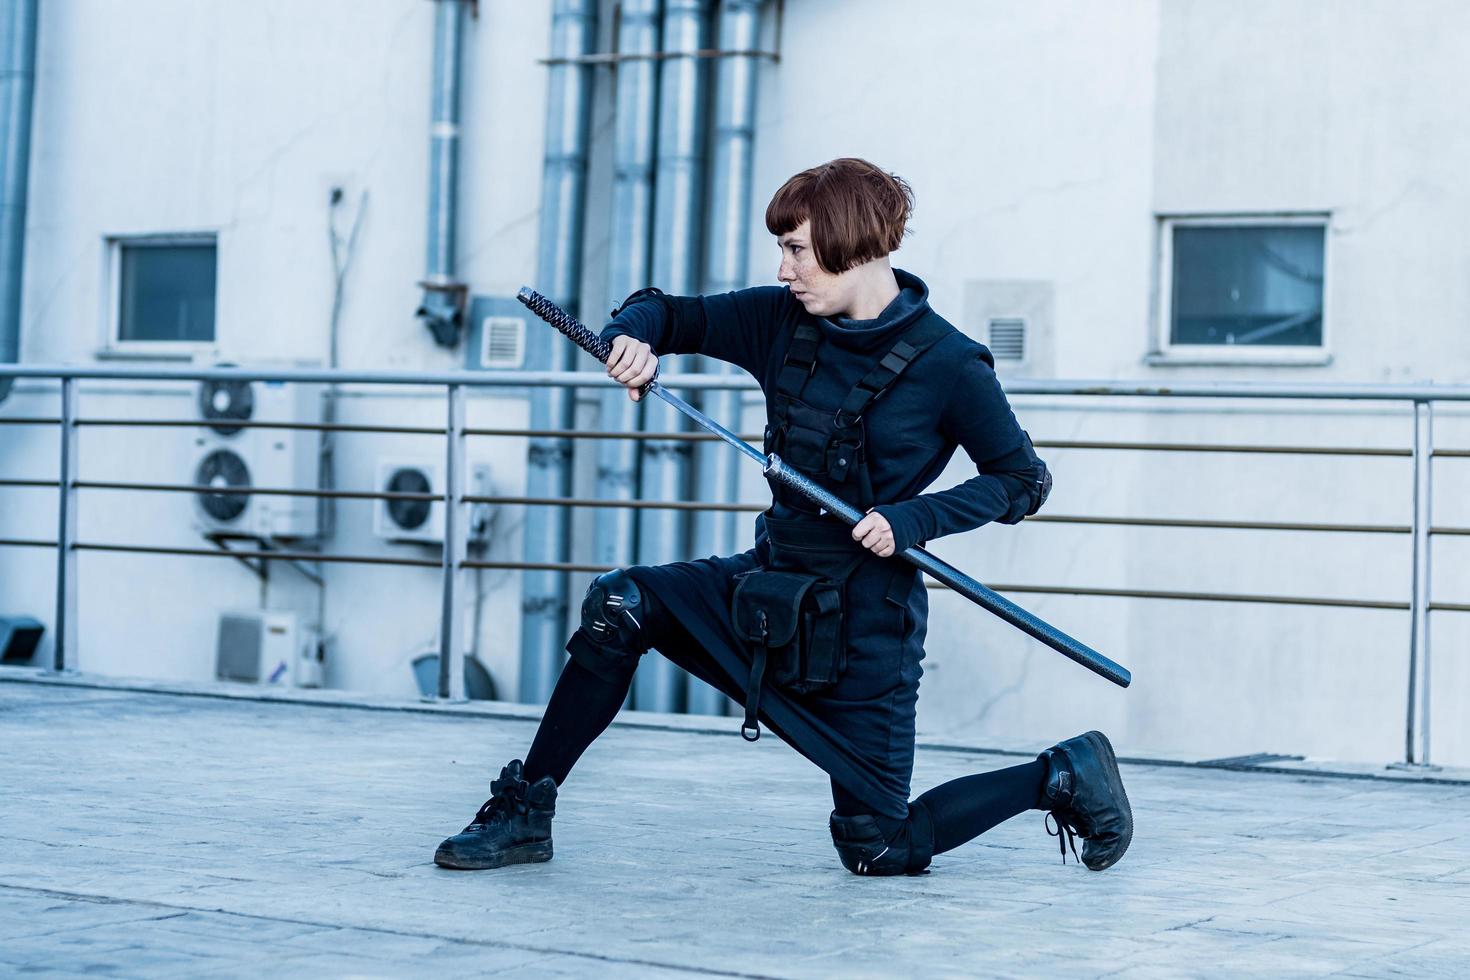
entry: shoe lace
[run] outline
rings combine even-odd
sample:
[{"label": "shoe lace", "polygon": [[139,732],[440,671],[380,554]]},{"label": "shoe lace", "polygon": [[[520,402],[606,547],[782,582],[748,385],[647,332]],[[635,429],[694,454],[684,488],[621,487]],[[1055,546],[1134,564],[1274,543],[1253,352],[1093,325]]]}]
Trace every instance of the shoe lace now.
[{"label": "shoe lace", "polygon": [[[1044,818],[1044,824],[1047,834],[1057,838],[1063,863],[1065,864],[1068,847],[1070,845],[1074,859],[1081,861],[1075,846],[1075,840],[1078,835],[1078,831],[1071,821],[1054,811],[1048,811]],[[1052,821],[1055,821],[1056,829],[1052,830]]]},{"label": "shoe lace", "polygon": [[508,775],[491,782],[492,796],[481,806],[471,825],[484,825],[490,823],[499,817],[508,816],[516,811],[525,812],[527,808],[526,793],[529,783],[525,780]]}]

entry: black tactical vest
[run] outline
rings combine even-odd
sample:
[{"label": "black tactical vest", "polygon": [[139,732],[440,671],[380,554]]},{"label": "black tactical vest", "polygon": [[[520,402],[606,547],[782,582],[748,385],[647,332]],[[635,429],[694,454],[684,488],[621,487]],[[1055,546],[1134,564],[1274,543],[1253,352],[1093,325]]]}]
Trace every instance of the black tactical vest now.
[{"label": "black tactical vest", "polygon": [[[768,421],[765,431],[764,452],[778,454],[782,460],[864,512],[875,504],[867,460],[864,414],[923,352],[954,330],[931,310],[905,331],[882,358],[854,386],[835,413],[817,408],[801,399],[803,389],[816,370],[822,335],[820,329],[807,321],[798,324],[777,378],[776,391],[768,401]],[[818,507],[774,479],[770,481],[774,500],[799,512],[817,514]]]}]

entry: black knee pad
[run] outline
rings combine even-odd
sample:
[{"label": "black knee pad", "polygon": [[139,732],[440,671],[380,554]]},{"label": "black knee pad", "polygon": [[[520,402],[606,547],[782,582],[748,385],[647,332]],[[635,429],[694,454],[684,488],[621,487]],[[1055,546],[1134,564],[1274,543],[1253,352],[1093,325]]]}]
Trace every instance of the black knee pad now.
[{"label": "black knee pad", "polygon": [[839,816],[834,810],[829,821],[829,828],[841,862],[852,873],[865,876],[917,875],[925,873],[933,856],[933,831],[932,818],[924,805],[916,801],[909,804],[909,815],[891,839],[886,839],[876,820],[871,815]]},{"label": "black knee pad", "polygon": [[647,604],[637,584],[625,569],[617,569],[598,576],[590,585],[581,606],[581,627],[568,642],[567,651],[582,665],[607,680],[617,680],[632,672],[648,646],[644,625]]}]

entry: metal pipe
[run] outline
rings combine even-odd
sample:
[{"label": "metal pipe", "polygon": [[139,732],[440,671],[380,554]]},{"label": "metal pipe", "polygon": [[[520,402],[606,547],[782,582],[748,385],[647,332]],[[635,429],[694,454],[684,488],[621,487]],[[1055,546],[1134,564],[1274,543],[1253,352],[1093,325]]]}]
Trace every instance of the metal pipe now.
[{"label": "metal pipe", "polygon": [[[1261,594],[1244,594],[1103,588],[1057,585],[998,584],[990,587],[1000,594],[1033,594],[1188,601],[1219,602],[1380,610],[1409,612],[1411,603],[1405,601]],[[250,558],[274,561],[299,561],[440,568],[442,561],[365,555],[320,555],[314,552],[200,549],[84,542],[72,544],[73,550],[178,556]],[[534,564],[522,562],[488,561],[467,558],[458,565],[461,569],[507,570],[544,569],[562,572],[597,574],[611,570],[608,566],[583,563],[550,563]],[[57,548],[56,541],[0,538],[0,547],[32,547]],[[1470,612],[1470,603],[1435,602],[1429,608],[1436,611]],[[925,579],[926,587],[933,590],[949,590],[945,583]]]},{"label": "metal pipe", "polygon": [[1431,549],[1428,531],[1432,520],[1432,404],[1416,401],[1414,405],[1414,456],[1412,525],[1413,530],[1411,599],[1411,627],[1406,726],[1406,764],[1430,765],[1430,635],[1428,618],[1430,597]]},{"label": "metal pipe", "polygon": [[[1263,594],[1243,594],[1082,587],[1005,584],[991,586],[993,591],[1004,593],[1041,594],[1218,602],[1231,602],[1408,611],[1411,604],[1405,601],[1320,597],[1298,597]],[[951,589],[947,584],[933,580],[924,580],[929,589]]]},{"label": "metal pipe", "polygon": [[[0,364],[18,362],[25,244],[25,222],[27,203],[39,0],[9,0],[0,14]],[[6,399],[14,381],[0,374],[0,403]]]},{"label": "metal pipe", "polygon": [[[226,491],[231,496],[245,496],[258,495],[329,499],[350,499],[424,501],[436,502],[442,499],[440,494],[399,491],[377,491],[310,490],[291,488],[240,487]],[[191,484],[162,484],[82,481],[73,481],[73,485],[79,489],[91,489],[199,493],[220,493],[219,488],[207,485]]]},{"label": "metal pipe", "polygon": [[[440,427],[365,425],[356,424],[324,423],[260,422],[240,420],[230,420],[231,428],[248,429],[285,430],[387,434],[444,435],[446,431]],[[216,424],[213,420],[197,419],[149,419],[135,420],[98,418],[77,420],[79,426],[176,427],[191,428]]]},{"label": "metal pipe", "polygon": [[[1179,518],[1123,517],[1082,515],[1039,515],[1027,519],[1029,524],[1044,523],[1188,529],[1260,530],[1316,533],[1411,534],[1414,528],[1407,525],[1352,524],[1215,520]],[[612,501],[571,496],[486,496],[466,494],[463,501],[468,504],[517,505],[656,510],[665,509],[698,513],[754,514],[766,509],[766,504],[658,499]],[[384,491],[308,490],[304,489],[249,487],[229,491],[238,496],[262,495],[314,498],[382,500],[439,500],[438,494]],[[72,481],[76,489],[197,493],[217,492],[216,488],[207,485],[88,481]],[[57,481],[0,478],[0,487],[56,489]],[[1470,528],[1430,527],[1427,534],[1470,535]]]},{"label": "metal pipe", "polygon": [[[692,56],[665,59],[659,66],[658,137],[651,281],[672,295],[688,295],[697,292],[704,155],[703,147],[707,63]],[[667,499],[686,497],[690,446],[687,442],[646,440],[641,445],[640,496]],[[685,557],[687,515],[675,508],[641,512],[637,519],[637,562],[646,565],[666,564]],[[664,657],[643,658],[635,677],[634,707],[664,712],[681,710],[685,703],[683,673]],[[664,0],[661,49],[664,54],[692,53],[704,47],[711,0]],[[682,415],[651,405],[642,413],[645,433],[677,433],[684,428]]]},{"label": "metal pipe", "polygon": [[[1370,447],[1330,447],[1202,443],[1062,442],[1035,440],[1035,447],[1099,450],[1296,455],[1328,455],[1352,457],[1412,458],[1412,448]],[[706,432],[653,433],[604,430],[539,428],[465,428],[466,436],[526,437],[553,440],[592,439],[666,440],[696,442],[718,441],[719,437]],[[329,423],[256,422],[240,420],[231,423],[238,428],[433,435],[444,435],[440,427],[372,425]],[[196,428],[210,423],[200,419],[139,419],[93,418],[75,420],[78,426],[167,427]],[[676,375],[660,380],[666,387],[703,389],[709,391],[746,387],[741,380],[729,385],[720,377]],[[588,380],[586,373],[547,374],[535,376],[539,384],[549,387],[576,387],[606,385],[603,379]],[[0,425],[56,425],[60,420],[53,417],[0,418]],[[1433,458],[1470,457],[1470,450],[1435,450]],[[741,434],[742,439],[755,442],[762,437],[759,433]],[[520,379],[512,378],[499,384],[516,384]]]},{"label": "metal pipe", "polygon": [[1134,450],[1141,451],[1282,454],[1337,455],[1392,457],[1411,457],[1412,450],[1404,448],[1309,447],[1282,445],[1158,443],[1059,440],[1053,441],[1039,440],[1034,443],[1035,448],[1100,450]]},{"label": "metal pipe", "polygon": [[[439,387],[452,384],[492,388],[555,385],[568,387],[613,386],[613,382],[586,372],[522,371],[333,371],[317,368],[124,367],[111,365],[31,364],[0,364],[0,377],[194,381],[205,380],[255,380]],[[1085,380],[1053,382],[1013,381],[1005,389],[1008,395],[1074,395],[1079,396],[1334,400],[1386,402],[1443,401],[1470,402],[1470,384],[1371,385],[1259,383],[1205,383],[1152,388],[1141,382],[1098,382]],[[658,384],[665,389],[697,389],[758,390],[758,384],[750,376],[715,376],[691,374],[660,375]],[[1455,450],[1440,450],[1438,456],[1454,455]]]},{"label": "metal pipe", "polygon": [[462,700],[464,696],[463,681],[463,624],[460,571],[466,556],[466,538],[461,528],[467,526],[467,505],[463,502],[466,476],[464,435],[465,405],[463,389],[459,386],[449,386],[447,393],[447,438],[444,495],[444,538],[442,554],[443,583],[441,615],[438,696],[442,699]]},{"label": "metal pipe", "polygon": [[[610,260],[606,299],[612,309],[630,293],[649,284],[649,273],[656,122],[657,66],[648,60],[619,66],[616,71],[612,201],[609,248]],[[630,444],[609,442],[597,447],[597,497],[613,500],[629,500],[637,496],[637,458]],[[623,0],[615,47],[619,52],[650,53],[659,49],[658,0]],[[598,523],[593,543],[593,562],[612,567],[626,565],[633,553],[635,528],[632,512],[615,512],[609,520]],[[603,429],[630,431],[636,429],[636,408],[621,385],[602,394],[600,424]]]},{"label": "metal pipe", "polygon": [[691,51],[663,51],[650,54],[592,53],[572,58],[549,58],[539,60],[542,65],[554,66],[567,64],[588,65],[608,65],[613,66],[632,61],[664,61],[674,59],[688,59],[764,58],[776,63],[781,61],[779,52],[759,50],[752,48],[721,48]]},{"label": "metal pipe", "polygon": [[60,389],[61,411],[57,540],[56,605],[53,668],[58,673],[68,669],[76,669],[78,582],[77,554],[74,545],[77,535],[77,489],[74,484],[74,472],[78,466],[78,431],[74,423],[78,411],[78,394],[76,381],[63,378]]},{"label": "metal pipe", "polygon": [[459,340],[467,288],[455,279],[455,246],[457,210],[461,46],[465,0],[437,0],[435,13],[430,144],[427,253],[427,269],[422,302],[415,315],[422,319],[440,346],[453,347]]},{"label": "metal pipe", "polygon": [[[569,309],[578,310],[593,69],[587,66],[560,64],[548,70],[548,94],[537,274],[545,292]],[[520,666],[518,693],[521,702],[546,703],[562,665],[570,585],[565,573],[536,569],[522,578]],[[530,428],[557,431],[534,436],[528,447],[527,494],[533,496],[569,496],[572,491],[571,444],[565,433],[575,428],[574,399],[566,387],[535,386],[530,392]],[[554,57],[575,57],[592,50],[596,33],[596,0],[555,0],[552,16],[551,51]],[[532,510],[526,514],[523,533],[525,561],[532,564],[565,563],[569,555],[569,513]],[[551,331],[528,331],[526,343],[528,369],[540,371],[569,371],[576,350]]]},{"label": "metal pipe", "polygon": [[[708,248],[702,291],[711,294],[746,287],[758,60],[754,54],[724,57],[718,64],[712,132]],[[738,498],[739,472],[736,458],[721,446],[707,445],[696,448],[696,499],[703,501],[732,501]],[[720,49],[752,52],[758,42],[761,0],[726,0],[721,6],[716,44]],[[737,516],[708,510],[695,516],[693,523],[693,548],[695,555],[727,554],[737,549]],[[738,425],[742,412],[742,396],[737,392],[706,392],[699,404],[706,413]],[[725,712],[729,699],[710,686],[690,679],[689,709],[692,713],[715,714]],[[715,375],[731,376],[733,369],[726,363],[702,358],[701,369]]]},{"label": "metal pipe", "polygon": [[89,542],[79,542],[72,546],[75,551],[91,551],[200,557],[254,558],[267,560],[321,562],[329,563],[402,566],[428,568],[443,568],[443,559],[417,559],[364,555],[334,555],[303,551],[194,549],[158,546],[130,545]]}]

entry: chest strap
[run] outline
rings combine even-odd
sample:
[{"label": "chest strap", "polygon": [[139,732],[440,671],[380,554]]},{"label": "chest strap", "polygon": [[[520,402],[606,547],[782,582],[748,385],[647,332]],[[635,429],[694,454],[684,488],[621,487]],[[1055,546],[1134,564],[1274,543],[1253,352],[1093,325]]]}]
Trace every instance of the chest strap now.
[{"label": "chest strap", "polygon": [[928,349],[951,332],[953,328],[933,313],[922,318],[904,334],[867,374],[863,376],[845,398],[837,413],[838,425],[850,425],[859,420],[871,405]]},{"label": "chest strap", "polygon": [[[862,377],[844,400],[837,414],[839,422],[848,424],[861,417],[870,405],[888,389],[921,354],[951,332],[952,328],[931,311],[905,332],[900,338],[869,372]],[[817,353],[822,338],[820,330],[812,324],[802,323],[797,326],[778,375],[776,389],[779,394],[796,399],[817,367]]]},{"label": "chest strap", "polygon": [[784,359],[777,381],[777,390],[779,394],[792,398],[797,398],[816,368],[816,353],[821,341],[821,331],[814,325],[805,322],[798,324]]}]

